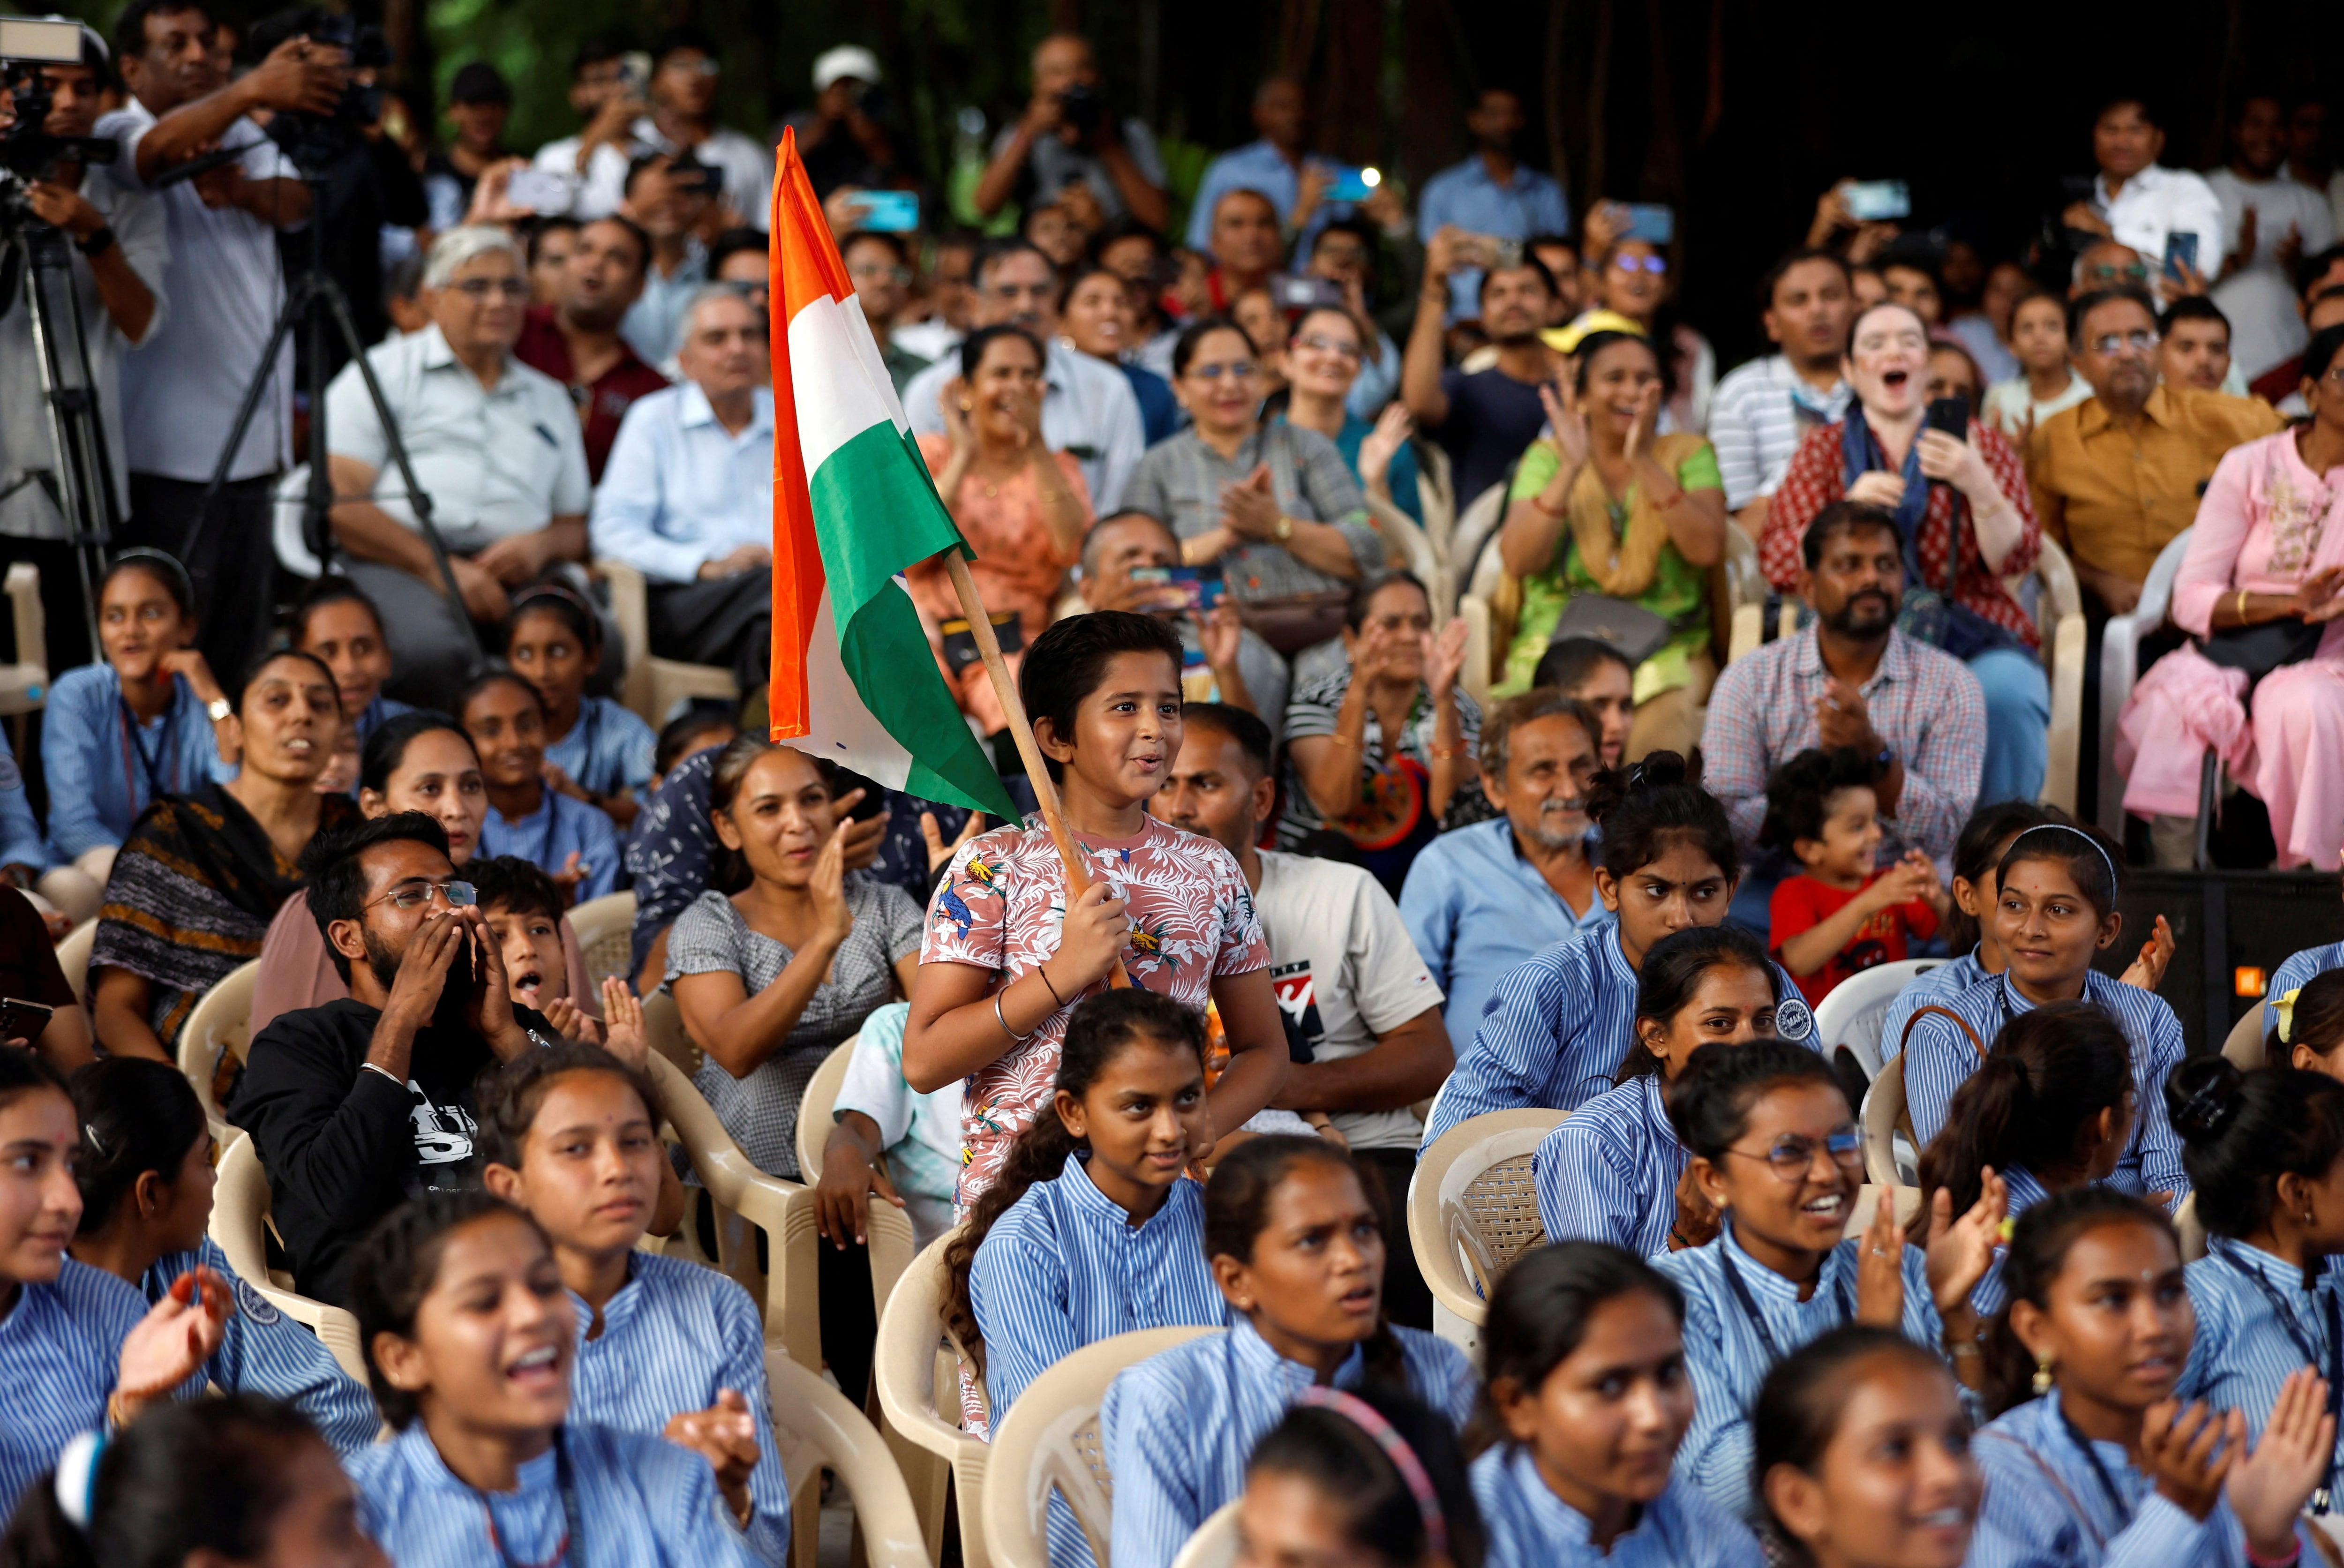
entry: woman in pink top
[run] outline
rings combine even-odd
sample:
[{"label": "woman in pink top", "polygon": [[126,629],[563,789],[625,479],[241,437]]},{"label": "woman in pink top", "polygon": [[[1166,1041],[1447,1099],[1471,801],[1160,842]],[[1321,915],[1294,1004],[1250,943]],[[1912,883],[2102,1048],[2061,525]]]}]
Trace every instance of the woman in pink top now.
[{"label": "woman in pink top", "polygon": [[[938,398],[948,434],[920,436],[921,450],[950,512],[974,553],[970,571],[988,613],[996,617],[1014,612],[1019,616],[1022,643],[1031,643],[1050,624],[1066,570],[1076,561],[1093,517],[1086,483],[1074,457],[1048,450],[1040,426],[1046,360],[1042,344],[1025,329],[1004,324],[972,332],[959,349],[963,374],[945,386]],[[914,565],[907,574],[912,595],[931,629],[964,615],[945,564],[933,561]],[[972,660],[955,673],[946,665],[963,707],[990,734],[1005,727],[1006,719],[981,664]],[[1012,652],[1008,662],[1014,675],[1019,658]]]},{"label": "woman in pink top", "polygon": [[2174,592],[2171,620],[2218,654],[2243,632],[2281,645],[2291,630],[2299,639],[2259,681],[2190,645],[2164,657],[2141,679],[2120,720],[2117,763],[2129,774],[2124,805],[2137,815],[2196,818],[2202,757],[2210,746],[2268,809],[2280,865],[2336,870],[2344,853],[2344,629],[2336,622],[2344,613],[2344,325],[2317,334],[2304,355],[2302,393],[2312,412],[2309,423],[2234,448],[2223,458],[2203,496]]}]

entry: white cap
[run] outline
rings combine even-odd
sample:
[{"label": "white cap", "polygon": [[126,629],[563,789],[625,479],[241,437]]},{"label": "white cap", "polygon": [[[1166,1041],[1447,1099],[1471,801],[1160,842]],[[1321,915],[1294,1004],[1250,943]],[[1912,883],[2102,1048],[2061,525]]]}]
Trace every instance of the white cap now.
[{"label": "white cap", "polygon": [[818,92],[824,91],[840,79],[851,77],[874,85],[882,80],[882,67],[874,54],[861,46],[845,45],[834,47],[817,57],[813,71],[813,87]]}]

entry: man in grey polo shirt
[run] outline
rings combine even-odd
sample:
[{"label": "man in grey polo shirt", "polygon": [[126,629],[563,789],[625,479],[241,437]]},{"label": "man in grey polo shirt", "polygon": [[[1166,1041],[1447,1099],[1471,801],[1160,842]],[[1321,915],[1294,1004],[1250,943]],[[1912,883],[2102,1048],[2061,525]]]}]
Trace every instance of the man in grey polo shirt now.
[{"label": "man in grey polo shirt", "polygon": [[[525,262],[510,232],[492,225],[452,228],[435,241],[427,262],[423,293],[433,321],[429,329],[368,352],[444,541],[470,620],[486,629],[503,620],[510,591],[585,558],[590,484],[579,420],[564,386],[512,357],[529,291]],[[379,605],[394,663],[393,691],[440,703],[463,680],[471,656],[462,621],[449,602],[356,364],[339,372],[327,391],[333,491],[340,500],[330,515],[338,542],[350,558],[349,574]]]},{"label": "man in grey polo shirt", "polygon": [[[1046,383],[1042,407],[1042,432],[1050,449],[1073,454],[1082,469],[1096,516],[1116,511],[1133,470],[1146,447],[1144,426],[1128,382],[1116,367],[1071,349],[1058,336],[1057,273],[1046,257],[1030,243],[1015,238],[992,242],[977,256],[972,327],[1016,324],[1047,345]],[[942,434],[946,430],[938,395],[962,371],[957,354],[948,354],[906,385],[902,400],[907,420],[915,434]]]}]

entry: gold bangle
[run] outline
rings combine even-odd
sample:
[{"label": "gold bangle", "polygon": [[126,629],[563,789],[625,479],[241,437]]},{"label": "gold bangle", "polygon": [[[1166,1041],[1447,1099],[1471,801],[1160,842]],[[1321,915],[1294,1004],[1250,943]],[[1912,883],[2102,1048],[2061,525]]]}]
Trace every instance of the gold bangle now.
[{"label": "gold bangle", "polygon": [[2248,590],[2242,588],[2238,591],[2234,606],[2234,616],[2242,627],[2246,622]]},{"label": "gold bangle", "polygon": [[1294,520],[1281,513],[1278,518],[1273,531],[1274,538],[1281,543],[1290,541],[1295,531]]},{"label": "gold bangle", "polygon": [[1338,745],[1347,747],[1357,748],[1358,742],[1339,731],[1330,733],[1329,738]]}]

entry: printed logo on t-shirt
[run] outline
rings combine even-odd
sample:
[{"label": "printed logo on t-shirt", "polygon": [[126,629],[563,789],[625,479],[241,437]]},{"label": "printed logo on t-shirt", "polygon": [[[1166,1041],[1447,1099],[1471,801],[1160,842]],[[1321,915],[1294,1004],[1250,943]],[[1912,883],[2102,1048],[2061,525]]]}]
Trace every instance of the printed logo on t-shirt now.
[{"label": "printed logo on t-shirt", "polygon": [[248,1320],[261,1326],[273,1325],[280,1320],[281,1312],[249,1281],[238,1277],[235,1280],[235,1293],[237,1309]]},{"label": "printed logo on t-shirt", "polygon": [[1324,1038],[1325,1029],[1316,1001],[1315,982],[1308,959],[1272,966],[1269,972],[1289,1047],[1290,1060],[1306,1063],[1312,1061],[1317,1045]]},{"label": "printed logo on t-shirt", "polygon": [[[471,1158],[478,1127],[470,1115],[461,1105],[437,1106],[419,1085],[410,1079],[409,1085],[412,1102],[410,1110],[419,1164],[424,1168],[460,1164]],[[440,1184],[427,1176],[424,1185],[431,1188]]]}]

